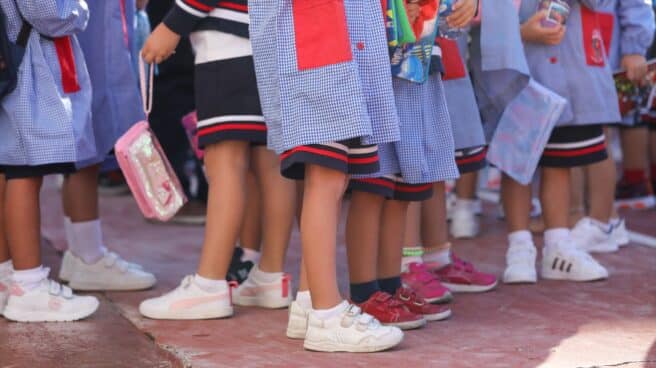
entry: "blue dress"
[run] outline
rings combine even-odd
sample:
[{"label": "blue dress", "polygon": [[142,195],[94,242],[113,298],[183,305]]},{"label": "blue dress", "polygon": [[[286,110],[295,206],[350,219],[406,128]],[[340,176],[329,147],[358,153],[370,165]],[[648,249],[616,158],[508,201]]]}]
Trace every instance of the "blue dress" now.
[{"label": "blue dress", "polygon": [[77,167],[81,168],[103,162],[117,140],[122,135],[135,123],[145,118],[138,88],[138,83],[132,67],[131,42],[135,7],[135,0],[118,0],[104,1],[94,0],[89,2],[90,18],[86,30],[77,36],[85,56],[93,90],[92,111],[92,121],[97,154],[90,159],[77,161]]},{"label": "blue dress", "polygon": [[[16,89],[2,100],[0,112],[0,165],[32,166],[65,163],[73,163],[88,160],[96,155],[96,146],[91,123],[91,87],[83,55],[74,35],[85,28],[88,18],[88,9],[84,0],[0,0],[0,4],[8,19],[8,34],[11,40],[15,40],[22,25],[21,15],[33,26],[19,71]],[[59,49],[53,38],[60,40]],[[58,56],[58,49],[64,57]],[[20,8],[18,13],[17,2]]]}]

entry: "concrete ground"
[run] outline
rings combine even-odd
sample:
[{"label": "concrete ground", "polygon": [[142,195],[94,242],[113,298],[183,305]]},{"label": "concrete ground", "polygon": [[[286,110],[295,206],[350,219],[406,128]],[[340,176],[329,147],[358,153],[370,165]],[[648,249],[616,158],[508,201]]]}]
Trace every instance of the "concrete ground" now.
[{"label": "concrete ground", "polygon": [[[130,260],[137,261],[156,274],[160,282],[153,290],[131,293],[111,292],[96,294],[103,301],[99,312],[84,322],[55,324],[12,324],[0,318],[0,367],[313,367],[358,366],[395,367],[572,367],[656,367],[656,282],[656,249],[632,243],[618,253],[598,257],[613,275],[608,281],[584,284],[542,281],[536,286],[500,286],[493,292],[476,295],[458,295],[452,306],[454,314],[449,321],[432,323],[422,330],[407,332],[405,340],[398,349],[386,353],[363,355],[310,353],[303,350],[302,342],[289,340],[284,335],[286,311],[268,311],[237,307],[235,317],[228,320],[198,321],[155,321],[142,318],[137,311],[138,303],[145,298],[157,295],[176,286],[184,275],[194,272],[202,238],[202,228],[151,224],[142,219],[131,197],[102,198],[102,216],[107,244]],[[494,207],[488,205],[483,218],[484,232],[479,239],[456,242],[456,250],[463,258],[473,261],[481,269],[500,275],[503,269],[505,240],[503,223],[496,219]],[[46,262],[56,273],[61,257],[52,246],[65,246],[58,193],[50,181],[43,193],[44,258]],[[656,211],[625,212],[630,229],[652,237],[656,237]],[[299,238],[295,232],[286,268],[295,276],[298,272]],[[340,275],[346,275],[345,248],[340,237]],[[347,279],[339,280],[346,291]]]}]

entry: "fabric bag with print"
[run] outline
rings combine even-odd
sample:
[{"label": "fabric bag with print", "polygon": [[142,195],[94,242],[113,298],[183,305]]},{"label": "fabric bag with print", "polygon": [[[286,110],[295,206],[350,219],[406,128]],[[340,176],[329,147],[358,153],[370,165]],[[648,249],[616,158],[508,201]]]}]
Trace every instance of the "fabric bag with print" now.
[{"label": "fabric bag with print", "polygon": [[[174,216],[187,200],[181,185],[178,179],[154,134],[150,128],[147,120],[136,122],[117,142],[115,146],[115,153],[120,167],[135,199],[144,217],[161,221],[166,221]],[[154,67],[150,64],[148,86],[146,86],[146,75],[144,61],[140,59],[139,66],[140,83],[145,113],[147,117],[152,108],[153,79]]]}]

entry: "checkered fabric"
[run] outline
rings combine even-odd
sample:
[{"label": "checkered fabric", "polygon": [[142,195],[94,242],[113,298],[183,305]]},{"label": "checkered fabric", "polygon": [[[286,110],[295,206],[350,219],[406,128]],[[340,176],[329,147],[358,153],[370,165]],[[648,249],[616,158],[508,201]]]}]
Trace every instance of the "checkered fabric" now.
[{"label": "checkered fabric", "polygon": [[[75,37],[70,37],[80,91],[68,94],[63,91],[59,59],[53,42],[39,36],[37,32],[50,37],[58,37],[71,35],[84,29],[88,18],[86,2],[74,0],[20,0],[21,15],[35,27],[29,38],[25,54],[19,71],[17,87],[12,93],[3,99],[0,111],[0,164],[9,165],[27,165],[31,166],[48,164],[77,162],[90,159],[96,155],[95,140],[90,122],[91,114],[91,88],[83,56]],[[12,40],[16,39],[22,23],[14,0],[0,0],[0,5],[8,18],[8,34]]]},{"label": "checkered fabric", "polygon": [[354,60],[315,68],[299,70],[296,51],[292,0],[252,2],[248,10],[251,17],[250,32],[263,111],[269,132],[269,147],[279,153],[299,146],[344,140],[361,137],[365,145],[399,140],[399,127],[392,89],[388,53],[380,1],[344,0],[349,37]]}]

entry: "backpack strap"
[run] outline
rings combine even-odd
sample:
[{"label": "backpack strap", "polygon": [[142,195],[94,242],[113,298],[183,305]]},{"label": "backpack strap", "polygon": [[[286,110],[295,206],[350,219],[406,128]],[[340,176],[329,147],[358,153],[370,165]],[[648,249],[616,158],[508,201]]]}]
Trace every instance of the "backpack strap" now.
[{"label": "backpack strap", "polygon": [[28,42],[29,36],[31,32],[32,28],[32,26],[30,23],[23,19],[21,28],[16,41],[17,44],[22,47],[26,47]]}]

